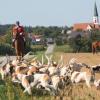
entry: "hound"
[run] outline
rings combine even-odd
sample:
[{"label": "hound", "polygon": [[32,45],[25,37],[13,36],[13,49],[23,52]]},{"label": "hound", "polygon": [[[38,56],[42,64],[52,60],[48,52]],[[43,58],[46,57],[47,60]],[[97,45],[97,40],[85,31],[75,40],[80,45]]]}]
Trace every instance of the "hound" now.
[{"label": "hound", "polygon": [[87,86],[90,87],[91,87],[90,84],[91,79],[91,75],[88,75],[87,72],[80,72],[74,71],[72,74],[71,79],[72,83],[78,83],[82,81],[85,81]]},{"label": "hound", "polygon": [[50,86],[51,80],[50,76],[47,75],[49,74],[41,74],[37,73],[35,74],[34,75],[34,82],[31,83],[31,87],[33,87],[37,84],[36,88],[37,86],[37,88],[44,87],[44,89],[50,92],[54,95],[55,95],[55,90],[53,86],[51,84]]},{"label": "hound", "polygon": [[18,73],[25,74],[29,71],[29,67],[16,66],[15,69],[15,73]]},{"label": "hound", "polygon": [[10,67],[11,67],[9,63],[0,68],[0,73],[1,75],[3,81],[4,79],[4,77],[8,75],[9,73],[10,75]]},{"label": "hound", "polygon": [[100,78],[99,80],[95,80],[94,82],[94,86],[95,85],[97,89],[100,89]]},{"label": "hound", "polygon": [[96,65],[91,67],[91,71],[94,73],[100,72],[100,65]]},{"label": "hound", "polygon": [[32,75],[34,73],[38,72],[40,70],[36,67],[33,66],[29,67],[29,69],[27,73],[27,75]]},{"label": "hound", "polygon": [[26,75],[18,73],[14,73],[12,78],[12,82],[22,83],[20,84],[26,89],[22,92],[26,93],[24,92],[28,92],[29,95],[33,94],[32,93],[30,84],[33,80],[34,82],[34,77],[30,75]]},{"label": "hound", "polygon": [[84,65],[87,69],[88,65],[84,63],[77,63],[77,59],[76,58],[72,58],[69,62],[69,66],[73,71],[77,71],[80,72],[82,67],[84,67]]}]

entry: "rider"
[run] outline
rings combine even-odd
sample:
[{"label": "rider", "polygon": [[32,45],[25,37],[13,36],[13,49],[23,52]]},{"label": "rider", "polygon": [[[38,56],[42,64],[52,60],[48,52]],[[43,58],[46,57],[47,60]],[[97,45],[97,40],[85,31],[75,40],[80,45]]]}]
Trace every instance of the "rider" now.
[{"label": "rider", "polygon": [[13,30],[12,35],[13,37],[12,42],[12,46],[15,47],[16,34],[21,36],[22,37],[24,41],[24,46],[26,41],[25,40],[25,35],[23,26],[20,26],[20,22],[18,21],[16,21],[16,24],[14,26],[12,32]]}]

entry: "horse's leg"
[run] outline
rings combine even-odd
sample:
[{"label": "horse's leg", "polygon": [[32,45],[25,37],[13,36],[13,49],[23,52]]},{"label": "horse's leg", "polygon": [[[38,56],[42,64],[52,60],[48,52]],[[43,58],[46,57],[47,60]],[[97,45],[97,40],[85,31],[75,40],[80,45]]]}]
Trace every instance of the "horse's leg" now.
[{"label": "horse's leg", "polygon": [[23,56],[24,52],[23,54],[24,48],[24,43],[21,39],[20,42],[18,49],[19,48],[18,52],[19,50],[19,60],[23,60],[22,59],[24,55]]},{"label": "horse's leg", "polygon": [[17,49],[16,51],[17,57],[16,56],[17,60],[21,61],[20,60],[20,53]]},{"label": "horse's leg", "polygon": [[80,46],[78,49],[78,54],[80,52],[81,48]]},{"label": "horse's leg", "polygon": [[21,52],[21,59],[22,59],[24,55],[23,54],[23,50],[21,50],[20,54]]},{"label": "horse's leg", "polygon": [[19,61],[23,60],[22,59],[21,55],[21,51],[19,51]]},{"label": "horse's leg", "polygon": [[98,53],[97,52],[96,46],[94,49],[94,54]]},{"label": "horse's leg", "polygon": [[22,41],[21,52],[21,59],[23,59],[24,53],[24,41]]},{"label": "horse's leg", "polygon": [[21,51],[20,46],[19,44],[18,53],[18,60],[21,61]]},{"label": "horse's leg", "polygon": [[97,54],[98,53],[97,50],[97,45],[95,48],[95,53]]},{"label": "horse's leg", "polygon": [[95,48],[96,47],[92,46],[92,53],[95,54]]},{"label": "horse's leg", "polygon": [[15,47],[16,55],[16,60],[18,60],[18,43],[16,39],[15,43]]},{"label": "horse's leg", "polygon": [[21,52],[21,60],[23,60],[23,52]]},{"label": "horse's leg", "polygon": [[16,51],[17,56],[17,60],[19,60],[20,62],[21,58],[21,55],[19,45]]},{"label": "horse's leg", "polygon": [[93,54],[95,54],[95,48],[93,48]]}]

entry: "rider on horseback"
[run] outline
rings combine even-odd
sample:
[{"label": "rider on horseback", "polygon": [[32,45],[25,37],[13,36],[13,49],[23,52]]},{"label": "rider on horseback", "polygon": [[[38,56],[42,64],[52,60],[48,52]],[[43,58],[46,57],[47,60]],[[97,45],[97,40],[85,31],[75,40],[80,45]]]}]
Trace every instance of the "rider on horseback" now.
[{"label": "rider on horseback", "polygon": [[16,38],[16,34],[22,38],[23,38],[24,42],[25,45],[26,40],[25,42],[25,37],[24,30],[23,26],[20,26],[20,22],[18,21],[17,21],[13,28],[12,36],[13,36],[12,42],[12,46],[15,47],[15,41],[17,37]]}]

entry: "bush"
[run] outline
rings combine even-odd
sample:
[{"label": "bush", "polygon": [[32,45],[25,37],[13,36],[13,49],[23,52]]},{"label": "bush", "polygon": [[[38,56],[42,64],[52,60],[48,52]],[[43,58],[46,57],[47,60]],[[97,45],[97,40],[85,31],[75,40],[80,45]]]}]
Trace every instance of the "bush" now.
[{"label": "bush", "polygon": [[44,51],[45,49],[44,45],[33,45],[31,46],[32,50],[31,51],[35,52],[40,51]]},{"label": "bush", "polygon": [[79,35],[74,38],[71,38],[68,42],[71,47],[73,48],[73,52],[91,52],[91,49],[92,39],[90,38],[83,37]]},{"label": "bush", "polygon": [[55,43],[56,41],[56,45],[63,45],[63,43],[62,38],[58,37],[57,36]]},{"label": "bush", "polygon": [[[2,56],[7,54],[10,55],[15,55],[15,49],[13,48],[12,47],[10,44],[4,43],[0,43],[0,55],[2,55]],[[24,54],[25,52],[25,54],[30,51],[36,52],[39,51],[44,51],[45,49],[43,45],[36,45],[32,46],[30,45],[26,45],[25,48]]]},{"label": "bush", "polygon": [[15,50],[8,44],[2,43],[0,43],[0,55],[7,55],[5,54],[11,55],[15,54]]},{"label": "bush", "polygon": [[32,49],[29,45],[28,45],[26,45],[25,48],[25,54],[33,50]]}]

